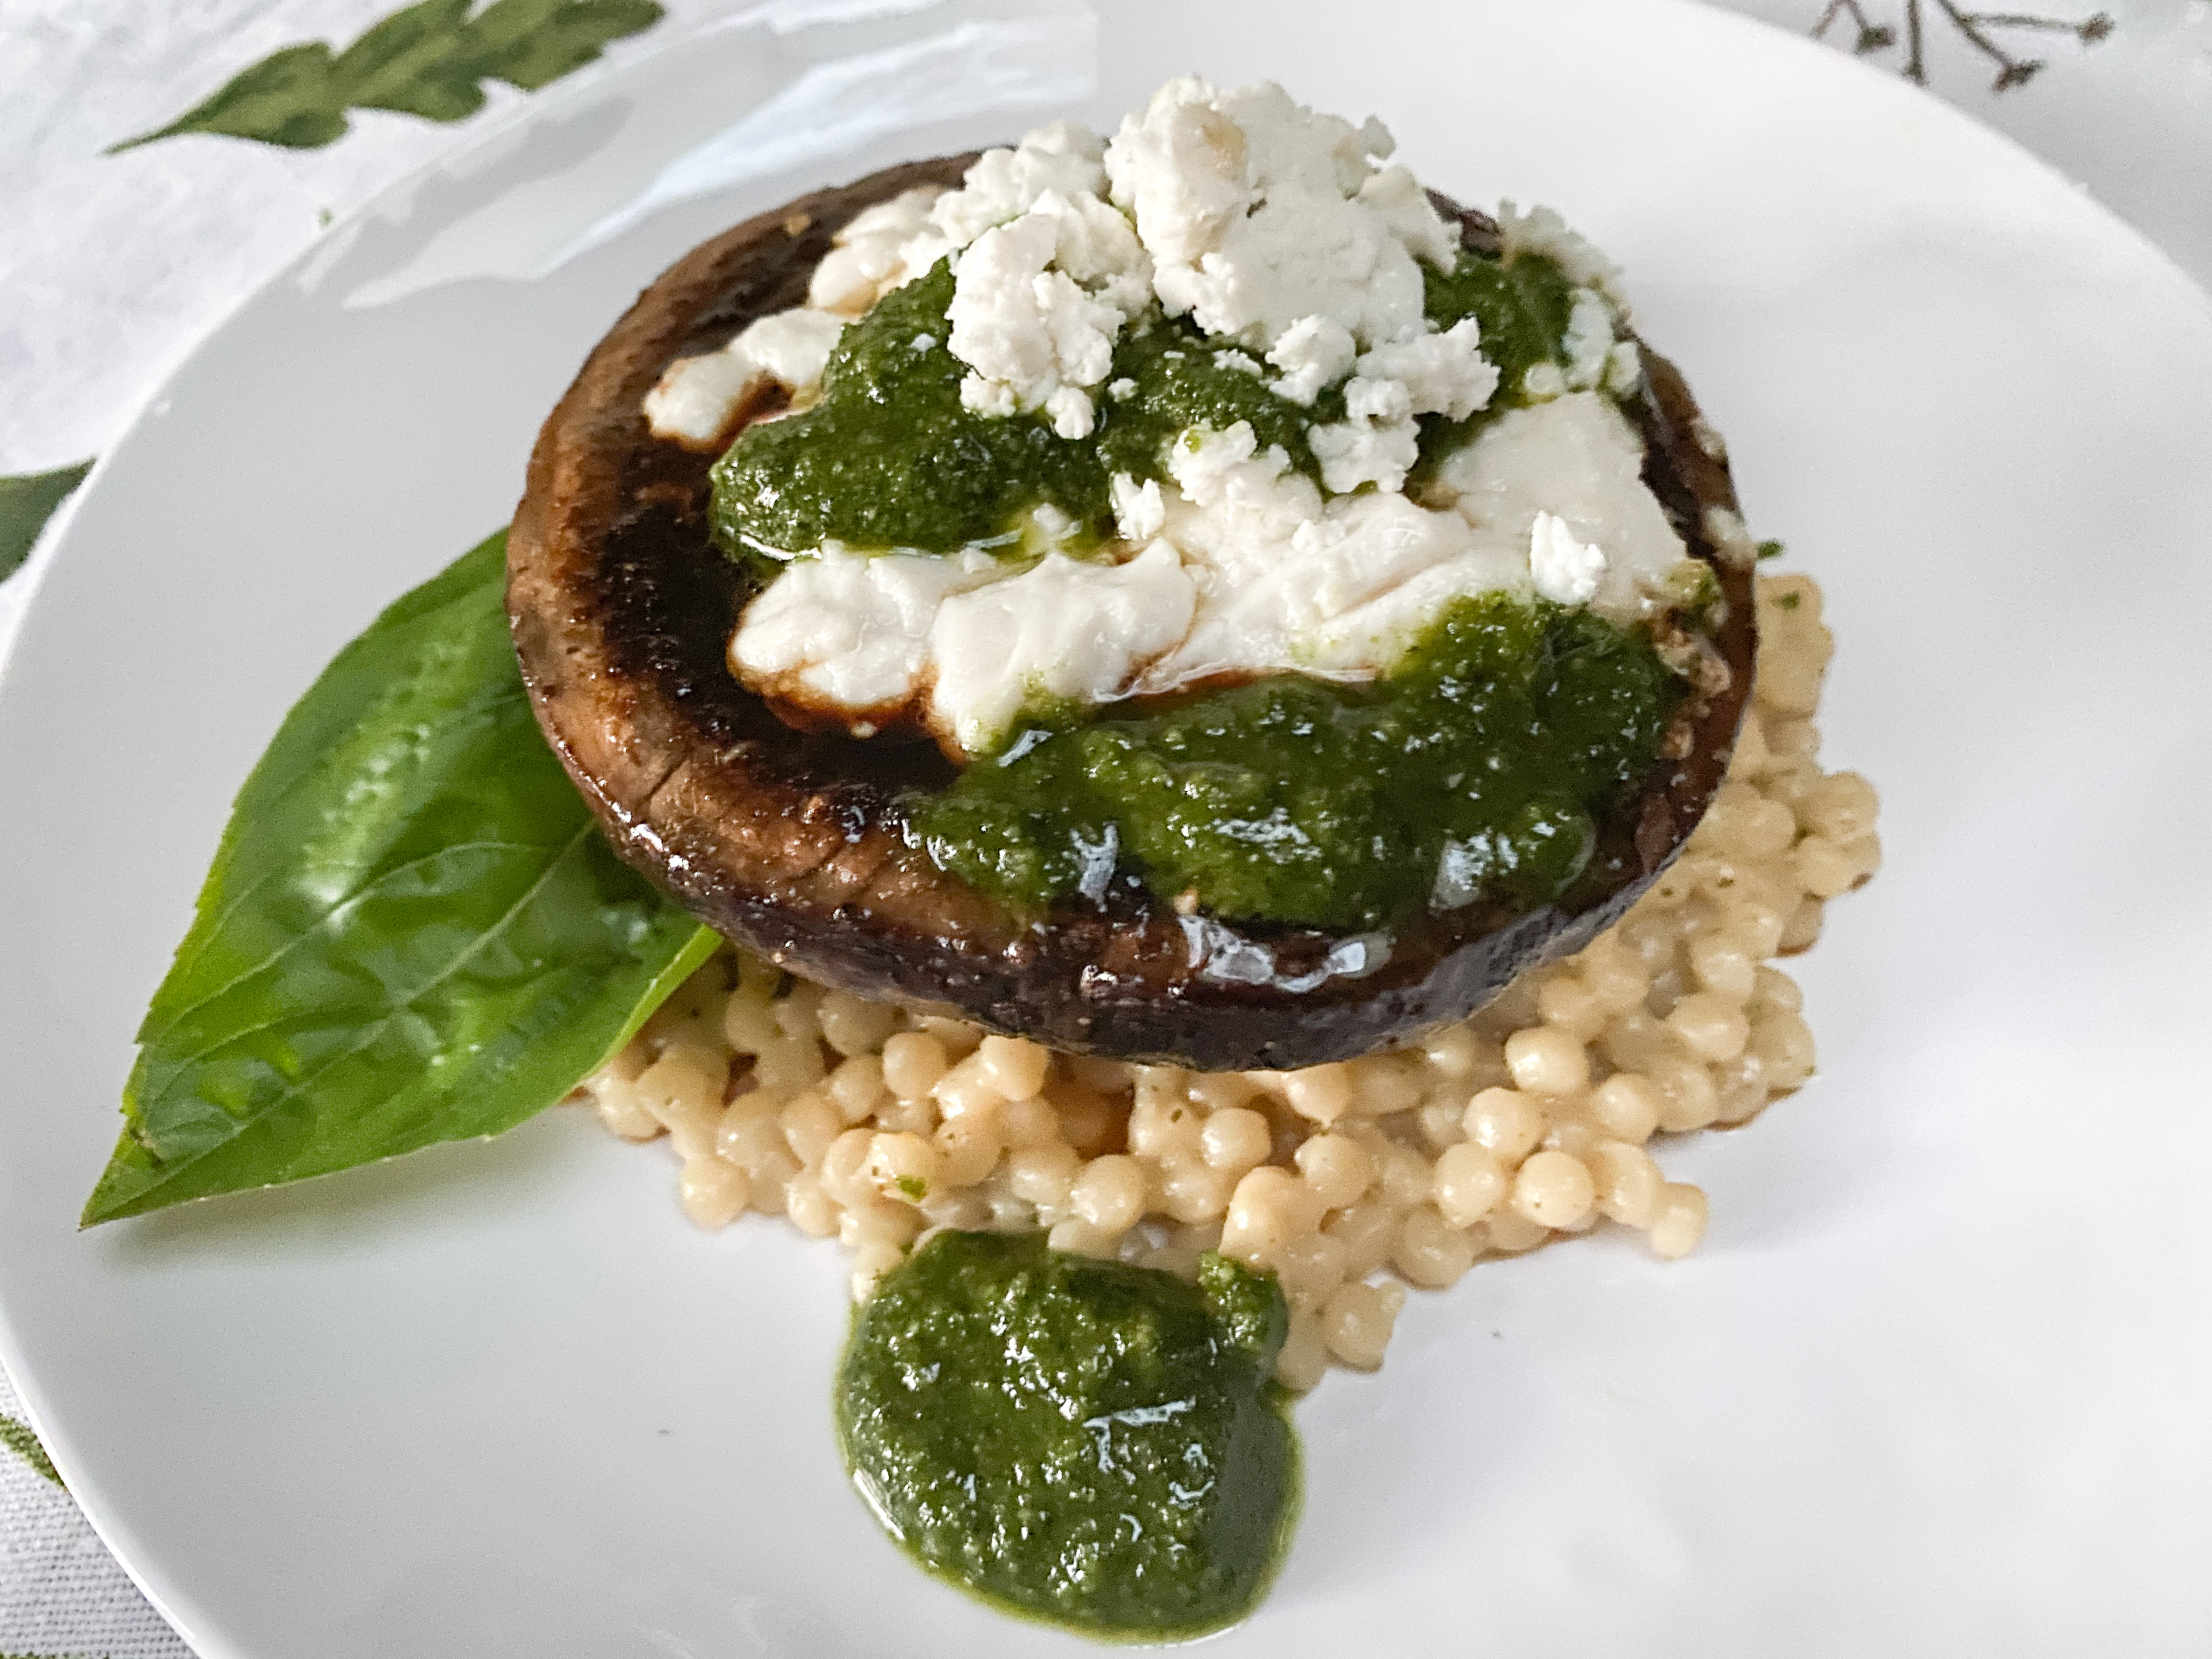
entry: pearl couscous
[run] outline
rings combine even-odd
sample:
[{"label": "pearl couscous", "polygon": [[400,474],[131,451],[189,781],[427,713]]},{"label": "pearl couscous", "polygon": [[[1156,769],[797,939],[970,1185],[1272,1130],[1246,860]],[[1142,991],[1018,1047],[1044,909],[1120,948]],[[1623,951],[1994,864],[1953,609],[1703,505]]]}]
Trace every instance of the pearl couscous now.
[{"label": "pearl couscous", "polygon": [[1693,1249],[1707,1221],[1704,1192],[1667,1178],[1652,1153],[1658,1137],[1745,1122],[1812,1076],[1815,1051],[1796,983],[1771,963],[1817,939],[1828,902],[1870,878],[1880,860],[1875,789],[1856,773],[1821,771],[1812,716],[1833,645],[1810,578],[1761,579],[1757,690],[1725,782],[1681,854],[1621,921],[1571,957],[1528,973],[1481,1012],[1404,1048],[1297,1072],[1206,1073],[1061,1054],[959,1021],[876,1005],[789,976],[759,957],[726,951],[702,969],[578,1094],[623,1139],[666,1139],[680,1160],[681,1204],[699,1226],[718,1229],[752,1209],[848,1246],[858,1299],[931,1228],[1047,1231],[1053,1246],[1192,1273],[1201,1252],[1213,1249],[1278,1274],[1293,1322],[1277,1373],[1291,1389],[1310,1389],[1331,1363],[1366,1370],[1381,1364],[1408,1285],[1441,1291],[1480,1261],[1609,1224],[1638,1231],[1662,1258]]}]

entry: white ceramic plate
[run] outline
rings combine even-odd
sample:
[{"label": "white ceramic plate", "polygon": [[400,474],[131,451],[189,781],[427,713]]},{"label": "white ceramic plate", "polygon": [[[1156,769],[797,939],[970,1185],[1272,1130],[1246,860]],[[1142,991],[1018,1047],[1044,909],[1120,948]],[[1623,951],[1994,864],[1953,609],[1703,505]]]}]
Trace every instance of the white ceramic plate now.
[{"label": "white ceramic plate", "polygon": [[1802,968],[1823,1073],[1753,1127],[1664,1154],[1714,1200],[1707,1245],[1671,1267],[1605,1237],[1476,1271],[1449,1295],[1416,1297],[1382,1376],[1332,1379],[1297,1412],[1309,1454],[1306,1515],[1279,1588],[1222,1654],[2182,1655],[2212,1629],[2212,1439],[2202,1397],[2212,1364],[2212,1127],[2202,1059],[2212,890],[2205,868],[2212,307],[2134,235],[2022,154],[1899,83],[1780,34],[1696,8],[1610,0],[1238,8],[1117,3],[1094,38],[1073,0],[945,2],[809,28],[789,8],[532,109],[331,239],[210,339],[96,475],[0,684],[0,1338],[35,1421],[95,1525],[207,1659],[1016,1655],[1085,1650],[981,1609],[908,1566],[842,1481],[827,1404],[845,1310],[839,1252],[758,1220],[702,1237],[678,1215],[669,1163],[557,1111],[503,1140],[79,1235],[74,1217],[107,1151],[136,1019],[169,957],[232,792],[293,697],[377,608],[506,517],[534,427],[592,340],[664,263],[725,222],[810,185],[1022,130],[1046,103],[1107,121],[1172,71],[1279,79],[1323,107],[1386,115],[1422,176],[1470,199],[1550,200],[1626,263],[1646,333],[1682,363],[1731,441],[1753,523],[1826,583],[1842,646],[1826,716],[1830,755],[1880,781],[1891,862]]}]

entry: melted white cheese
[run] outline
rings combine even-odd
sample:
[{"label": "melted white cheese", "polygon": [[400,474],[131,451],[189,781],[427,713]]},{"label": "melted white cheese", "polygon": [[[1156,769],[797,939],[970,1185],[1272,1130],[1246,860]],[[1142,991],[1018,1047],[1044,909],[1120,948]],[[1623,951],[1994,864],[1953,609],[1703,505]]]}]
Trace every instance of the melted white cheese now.
[{"label": "melted white cheese", "polygon": [[745,329],[719,352],[672,362],[644,400],[643,411],[653,436],[702,450],[719,447],[740,410],[766,382],[780,383],[795,397],[803,398],[817,389],[826,362],[843,326],[843,319],[804,307],[762,318]]},{"label": "melted white cheese", "polygon": [[969,755],[987,748],[1025,703],[1040,698],[1100,703],[1127,693],[1144,664],[1182,639],[1191,624],[1194,587],[1174,546],[1158,540],[1128,562],[1118,565],[1077,562],[1056,552],[1021,574],[953,596],[941,605],[928,642],[935,677],[929,693],[928,723],[944,742]]},{"label": "melted white cheese", "polygon": [[947,598],[999,577],[1001,568],[988,553],[974,552],[953,557],[907,554],[858,555],[834,546],[792,563],[748,605],[729,645],[730,666],[743,682],[825,712],[850,711],[855,718],[874,720],[908,704],[928,663],[931,631]]}]

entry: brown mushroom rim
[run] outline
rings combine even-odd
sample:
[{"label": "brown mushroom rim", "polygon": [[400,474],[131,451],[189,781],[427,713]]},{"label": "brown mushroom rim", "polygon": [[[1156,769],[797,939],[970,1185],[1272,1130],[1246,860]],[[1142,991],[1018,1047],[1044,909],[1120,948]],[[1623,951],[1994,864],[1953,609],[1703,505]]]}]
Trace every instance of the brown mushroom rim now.
[{"label": "brown mushroom rim", "polygon": [[[1485,902],[1417,918],[1386,936],[1188,917],[1142,892],[1028,919],[945,872],[908,839],[897,798],[948,783],[953,772],[933,748],[793,731],[727,672],[726,641],[748,595],[745,576],[708,538],[708,458],[651,438],[640,410],[645,394],[672,360],[718,349],[754,319],[804,303],[808,275],[856,212],[918,184],[956,185],[972,156],[914,163],[792,202],[703,244],[658,279],[601,343],[542,430],[509,541],[509,608],[523,669],[544,732],[619,852],[726,936],[827,984],[931,1005],[1064,1048],[1210,1068],[1299,1066],[1350,1057],[1476,1007],[1531,963],[1573,947],[1620,915],[1675,854],[1723,778],[1749,689],[1756,640],[1750,570],[1713,542],[1710,510],[1736,507],[1726,465],[1697,444],[1698,410],[1674,367],[1645,347],[1644,386],[1626,410],[1646,443],[1644,477],[1693,555],[1713,568],[1722,599],[1700,618],[1667,617],[1661,626],[1705,664],[1650,781],[1603,823],[1590,867],[1565,901],[1524,912]],[[1496,225],[1454,208],[1471,249],[1495,252]]]}]

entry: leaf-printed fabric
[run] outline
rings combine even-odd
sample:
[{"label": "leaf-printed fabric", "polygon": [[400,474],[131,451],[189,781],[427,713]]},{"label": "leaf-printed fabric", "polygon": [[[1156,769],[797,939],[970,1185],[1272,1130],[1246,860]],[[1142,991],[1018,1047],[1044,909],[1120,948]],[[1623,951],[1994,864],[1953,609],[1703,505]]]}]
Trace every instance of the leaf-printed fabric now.
[{"label": "leaf-printed fabric", "polygon": [[483,108],[487,80],[533,91],[597,59],[607,44],[649,27],[665,15],[656,0],[497,0],[472,15],[473,0],[422,0],[376,21],[342,51],[319,40],[285,47],[240,70],[207,99],[171,123],[112,146],[117,152],[194,132],[246,139],[290,149],[313,149],[331,143],[349,131],[348,111],[380,109],[440,122],[462,121]]}]

